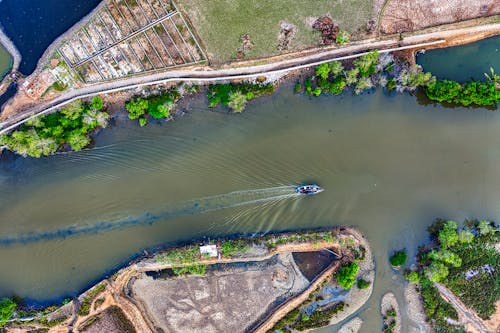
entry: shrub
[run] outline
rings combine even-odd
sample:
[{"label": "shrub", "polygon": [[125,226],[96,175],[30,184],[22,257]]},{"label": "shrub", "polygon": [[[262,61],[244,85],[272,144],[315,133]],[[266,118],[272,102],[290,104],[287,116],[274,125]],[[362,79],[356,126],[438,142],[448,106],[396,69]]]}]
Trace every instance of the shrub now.
[{"label": "shrub", "polygon": [[232,110],[232,111],[236,113],[240,113],[244,110],[247,100],[247,98],[242,92],[238,91],[232,91],[234,92],[230,92],[228,105]]},{"label": "shrub", "polygon": [[405,275],[406,279],[411,283],[414,284],[418,284],[420,281],[420,275],[419,273],[414,271],[411,271]]},{"label": "shrub", "polygon": [[335,42],[340,45],[342,46],[350,42],[350,35],[347,31],[343,30],[340,30],[337,35],[336,38]]},{"label": "shrub", "polygon": [[357,263],[351,262],[341,267],[341,269],[336,273],[335,277],[338,283],[342,288],[346,289],[350,289],[354,284],[356,280],[355,278],[359,270],[359,267]]},{"label": "shrub", "polygon": [[358,279],[357,282],[357,287],[360,289],[365,289],[369,287],[370,286],[370,282],[363,279]]},{"label": "shrub", "polygon": [[143,116],[148,108],[149,104],[148,100],[141,98],[137,98],[129,101],[125,104],[125,107],[129,113],[128,117],[131,119],[137,119]]},{"label": "shrub", "polygon": [[390,259],[389,259],[392,266],[396,266],[394,267],[400,266],[405,264],[407,260],[407,254],[405,249],[394,252]]},{"label": "shrub", "polygon": [[296,94],[300,93],[303,89],[302,84],[299,82],[297,82],[294,87],[294,91]]},{"label": "shrub", "polygon": [[243,240],[230,240],[232,241],[227,241],[222,243],[221,248],[222,255],[226,257],[229,257],[237,253],[243,253],[247,251],[248,247],[245,241]]},{"label": "shrub", "polygon": [[459,236],[457,230],[457,226],[456,222],[452,221],[447,221],[442,227],[438,234],[438,238],[442,249],[445,249],[456,244],[459,240]]},{"label": "shrub", "polygon": [[11,318],[15,310],[17,305],[12,299],[8,298],[4,298],[0,299],[0,328],[5,325],[7,321]]}]

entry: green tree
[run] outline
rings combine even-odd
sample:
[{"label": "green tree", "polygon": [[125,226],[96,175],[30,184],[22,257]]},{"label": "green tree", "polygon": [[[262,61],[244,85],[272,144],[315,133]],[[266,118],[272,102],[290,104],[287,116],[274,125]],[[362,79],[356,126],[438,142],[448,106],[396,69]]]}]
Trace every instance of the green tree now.
[{"label": "green tree", "polygon": [[472,242],[474,238],[474,236],[470,231],[466,230],[461,230],[459,233],[459,242],[463,244],[468,244]]},{"label": "green tree", "polygon": [[246,105],[247,101],[245,94],[239,91],[234,91],[229,94],[229,101],[228,105],[232,110],[233,112],[237,113],[241,113],[244,109]]},{"label": "green tree", "polygon": [[493,67],[490,67],[490,74],[486,73],[484,73],[485,76],[489,82],[494,83],[500,83],[500,75],[497,75],[495,72]]},{"label": "green tree", "polygon": [[358,80],[359,69],[356,67],[352,69],[347,71],[345,75],[346,77],[346,83],[347,85],[351,85],[357,82]]},{"label": "green tree", "polygon": [[448,80],[436,80],[428,85],[427,86],[425,91],[427,96],[432,100],[440,102],[445,102],[452,103],[459,94],[461,88],[460,84],[454,81]]},{"label": "green tree", "polygon": [[299,82],[297,82],[294,87],[294,92],[297,94],[301,92],[303,88],[301,83]]},{"label": "green tree", "polygon": [[316,96],[316,97],[320,95],[322,91],[323,90],[319,87],[317,87],[312,91],[312,95]]},{"label": "green tree", "polygon": [[405,249],[394,252],[393,254],[390,258],[390,262],[392,266],[400,266],[405,264],[407,260],[407,254]]},{"label": "green tree", "polygon": [[143,116],[142,115],[139,119],[139,123],[141,127],[143,127],[147,125],[147,119]]},{"label": "green tree", "polygon": [[481,235],[486,235],[494,232],[494,228],[491,225],[491,223],[485,220],[481,220],[478,225],[478,229]]},{"label": "green tree", "polygon": [[149,113],[153,118],[157,119],[168,118],[175,104],[172,100],[167,100],[165,103],[158,105],[156,109],[151,111]]},{"label": "green tree", "polygon": [[359,73],[362,77],[366,77],[370,76],[375,73],[378,57],[378,51],[376,50],[374,51],[369,53],[358,58],[353,61],[354,65],[359,69]]},{"label": "green tree", "polygon": [[346,85],[346,81],[343,75],[339,75],[329,84],[328,88],[328,92],[329,92],[335,95],[341,94],[345,89]]},{"label": "green tree", "polygon": [[73,131],[68,137],[68,142],[71,146],[72,150],[77,151],[79,151],[89,145],[90,141],[86,134],[81,131]]},{"label": "green tree", "polygon": [[355,278],[359,270],[359,267],[357,263],[353,262],[343,265],[340,270],[336,273],[335,277],[338,283],[341,287],[345,289],[349,289],[353,286],[356,281],[356,279]]},{"label": "green tree", "polygon": [[405,276],[408,281],[413,284],[418,284],[420,281],[420,277],[419,273],[415,271],[411,271]]},{"label": "green tree", "polygon": [[128,117],[131,119],[137,119],[142,116],[144,116],[145,112],[148,108],[149,104],[148,100],[141,98],[137,98],[129,101],[124,105],[129,113]]},{"label": "green tree", "polygon": [[430,265],[424,269],[424,271],[429,280],[433,282],[438,282],[442,281],[448,276],[449,272],[448,267],[447,269],[446,265],[441,262],[437,261],[432,261]]},{"label": "green tree", "polygon": [[90,103],[90,107],[95,110],[101,110],[104,104],[102,98],[99,96],[94,96],[91,101]]},{"label": "green tree", "polygon": [[357,281],[357,285],[358,289],[365,289],[369,287],[370,286],[370,282],[363,279],[358,279]]},{"label": "green tree", "polygon": [[328,63],[330,68],[330,73],[332,76],[336,76],[342,73],[344,69],[344,68],[341,62],[337,61],[333,61]]},{"label": "green tree", "polygon": [[456,222],[450,220],[445,223],[442,227],[438,234],[438,238],[442,249],[446,249],[451,246],[455,245],[459,240],[459,238],[457,230],[457,226]]},{"label": "green tree", "polygon": [[12,316],[13,315],[17,305],[14,301],[8,298],[4,298],[0,299],[0,328],[3,327],[6,323]]},{"label": "green tree", "polygon": [[316,76],[317,76],[325,80],[328,78],[330,71],[330,67],[328,63],[322,63],[316,67]]},{"label": "green tree", "polygon": [[443,250],[435,251],[437,250],[433,250],[427,255],[433,260],[437,260],[442,262],[448,265],[452,265],[454,267],[459,267],[462,265],[462,261],[460,257],[456,254],[451,251],[441,249]]}]

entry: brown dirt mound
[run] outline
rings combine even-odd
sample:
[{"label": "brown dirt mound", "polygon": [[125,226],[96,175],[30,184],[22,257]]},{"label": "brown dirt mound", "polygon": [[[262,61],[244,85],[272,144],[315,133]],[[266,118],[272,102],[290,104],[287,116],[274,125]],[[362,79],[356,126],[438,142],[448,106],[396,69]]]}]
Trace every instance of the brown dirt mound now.
[{"label": "brown dirt mound", "polygon": [[324,16],[317,19],[313,25],[313,29],[321,32],[322,38],[322,45],[330,45],[335,43],[336,38],[339,31],[339,27],[335,24],[331,18],[327,16]]}]

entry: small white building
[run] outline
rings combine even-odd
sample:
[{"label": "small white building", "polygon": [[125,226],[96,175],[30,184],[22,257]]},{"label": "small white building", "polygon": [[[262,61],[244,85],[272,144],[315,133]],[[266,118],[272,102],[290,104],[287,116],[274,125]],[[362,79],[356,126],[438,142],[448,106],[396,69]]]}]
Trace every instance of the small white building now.
[{"label": "small white building", "polygon": [[217,249],[216,245],[203,245],[205,246],[200,246],[200,252],[202,256],[217,257]]}]

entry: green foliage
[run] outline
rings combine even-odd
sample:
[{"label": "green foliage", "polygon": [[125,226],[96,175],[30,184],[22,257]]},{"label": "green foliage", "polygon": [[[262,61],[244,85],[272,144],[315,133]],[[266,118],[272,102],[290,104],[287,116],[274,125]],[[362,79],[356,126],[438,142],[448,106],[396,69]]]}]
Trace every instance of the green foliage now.
[{"label": "green foliage", "polygon": [[478,227],[477,227],[481,235],[487,235],[494,232],[495,229],[492,226],[490,222],[483,220],[481,220],[478,225]]},{"label": "green foliage", "polygon": [[378,51],[376,50],[374,51],[369,53],[358,58],[353,61],[354,65],[358,68],[360,76],[363,77],[368,77],[372,75],[376,72],[376,67],[378,59]]},{"label": "green foliage", "polygon": [[6,323],[12,316],[15,310],[17,305],[12,299],[8,298],[4,298],[0,299],[0,328],[4,326]]},{"label": "green foliage", "polygon": [[[229,95],[229,100],[228,105],[232,110],[233,112],[237,113],[241,113],[244,109],[246,105],[247,101],[247,96],[245,96],[242,92],[238,91],[231,91]],[[253,95],[250,91],[248,94],[252,94],[252,95],[249,96],[253,96]]]},{"label": "green foliage", "polygon": [[93,102],[95,107],[98,102],[95,98],[92,103],[84,103],[77,101],[69,104],[58,112],[46,116],[38,117],[28,122],[18,130],[14,131],[8,135],[2,136],[1,141],[8,149],[24,156],[38,157],[52,155],[58,150],[70,146],[74,150],[80,150],[89,145],[90,141],[89,135],[91,131],[99,127],[103,128],[107,126],[109,115],[92,107]]},{"label": "green foliage", "polygon": [[359,270],[359,267],[357,263],[353,262],[351,262],[341,267],[341,268],[335,275],[335,277],[338,283],[341,287],[345,289],[349,289],[353,286],[356,281],[356,279],[355,278]]},{"label": "green foliage", "polygon": [[345,89],[347,84],[346,81],[345,77],[342,75],[338,75],[330,84],[327,91],[335,95],[341,94]]},{"label": "green foliage", "polygon": [[360,77],[356,85],[354,90],[355,94],[359,94],[363,92],[364,90],[371,89],[373,86],[373,84],[370,78],[368,77]]},{"label": "green foliage", "polygon": [[339,312],[343,310],[345,306],[345,302],[339,302],[330,308],[323,310],[321,308],[317,308],[309,317],[308,315],[308,320],[303,320],[299,321],[291,326],[295,329],[299,331],[303,331],[315,328],[323,327],[328,325],[332,317]]},{"label": "green foliage", "polygon": [[389,260],[392,266],[400,266],[405,264],[407,260],[407,254],[405,249],[394,252],[393,254],[390,258]]},{"label": "green foliage", "polygon": [[331,61],[333,62],[329,62],[328,64],[330,68],[330,72],[331,76],[337,76],[342,73],[343,73],[344,68],[341,62],[337,61]]},{"label": "green foliage", "polygon": [[101,110],[103,107],[104,103],[101,97],[99,96],[94,96],[91,101],[90,103],[90,107],[95,110]]},{"label": "green foliage", "polygon": [[452,103],[465,106],[474,105],[485,106],[494,105],[500,101],[500,91],[496,90],[494,82],[483,82],[471,81],[461,85],[457,82],[449,80],[436,80],[428,85],[425,91],[428,98],[434,101]]},{"label": "green foliage", "polygon": [[460,257],[456,254],[450,251],[445,249],[446,250],[432,250],[428,255],[430,259],[436,261],[440,261],[447,265],[450,265],[454,267],[459,267],[462,265],[462,261]]},{"label": "green foliage", "polygon": [[128,117],[133,120],[142,117],[145,113],[148,108],[149,104],[149,101],[145,99],[141,98],[136,98],[129,101],[124,105],[126,109],[129,113]]},{"label": "green foliage", "polygon": [[69,87],[67,85],[59,81],[56,81],[52,86],[54,90],[55,90],[60,92],[65,90]]},{"label": "green foliage", "polygon": [[147,125],[147,119],[143,116],[141,116],[138,121],[139,121],[140,128],[141,127],[143,127]]},{"label": "green foliage", "polygon": [[471,243],[474,239],[474,236],[470,231],[466,230],[461,230],[458,234],[459,242],[463,244],[467,244]]},{"label": "green foliage", "polygon": [[447,267],[444,263],[436,261],[432,261],[430,265],[426,267],[424,271],[428,279],[433,282],[440,282],[444,280],[448,275],[449,271]]},{"label": "green foliage", "polygon": [[322,91],[320,87],[316,87],[312,92],[312,95],[317,97],[318,96],[320,95]]},{"label": "green foliage", "polygon": [[360,279],[357,280],[357,287],[360,289],[365,289],[369,287],[370,286],[370,282],[360,278]]},{"label": "green foliage", "polygon": [[405,276],[408,281],[413,284],[419,284],[420,282],[420,275],[418,272],[414,271],[409,271]]},{"label": "green foliage", "polygon": [[350,86],[358,81],[359,70],[360,69],[356,67],[352,69],[347,71],[345,77],[346,75],[346,84]]},{"label": "green foliage", "polygon": [[386,88],[391,91],[395,89],[397,85],[397,83],[393,78],[389,78],[386,85]]},{"label": "green foliage", "polygon": [[330,67],[328,63],[323,63],[319,65],[316,68],[315,75],[325,80],[328,78],[330,71]]},{"label": "green foliage", "polygon": [[304,82],[305,89],[305,93],[309,95],[312,95],[312,78],[307,78]]},{"label": "green foliage", "polygon": [[230,106],[230,102],[233,107],[233,111],[242,109],[241,106],[245,102],[241,96],[242,94],[247,101],[266,94],[270,94],[274,92],[274,86],[271,84],[255,84],[247,82],[246,83],[224,84],[220,84],[210,85],[208,88],[208,103],[209,107],[215,107],[221,104],[224,106]]},{"label": "green foliage", "polygon": [[230,240],[229,241],[223,242],[221,246],[221,251],[223,256],[225,257],[229,257],[234,255],[238,253],[243,253],[247,251],[248,251],[248,246],[245,240]]},{"label": "green foliage", "polygon": [[177,275],[188,274],[204,275],[206,272],[206,265],[200,264],[198,262],[201,258],[201,256],[198,247],[194,246],[181,248],[173,249],[162,254],[156,256],[156,260],[161,263],[167,264],[171,264],[173,272]]},{"label": "green foliage", "polygon": [[347,31],[343,30],[340,30],[337,35],[336,38],[336,43],[342,46],[350,42],[350,35]]},{"label": "green foliage", "polygon": [[439,232],[438,234],[438,238],[440,243],[441,248],[445,249],[456,244],[459,240],[459,238],[457,230],[457,226],[456,222],[452,221],[447,221],[443,226]]}]

